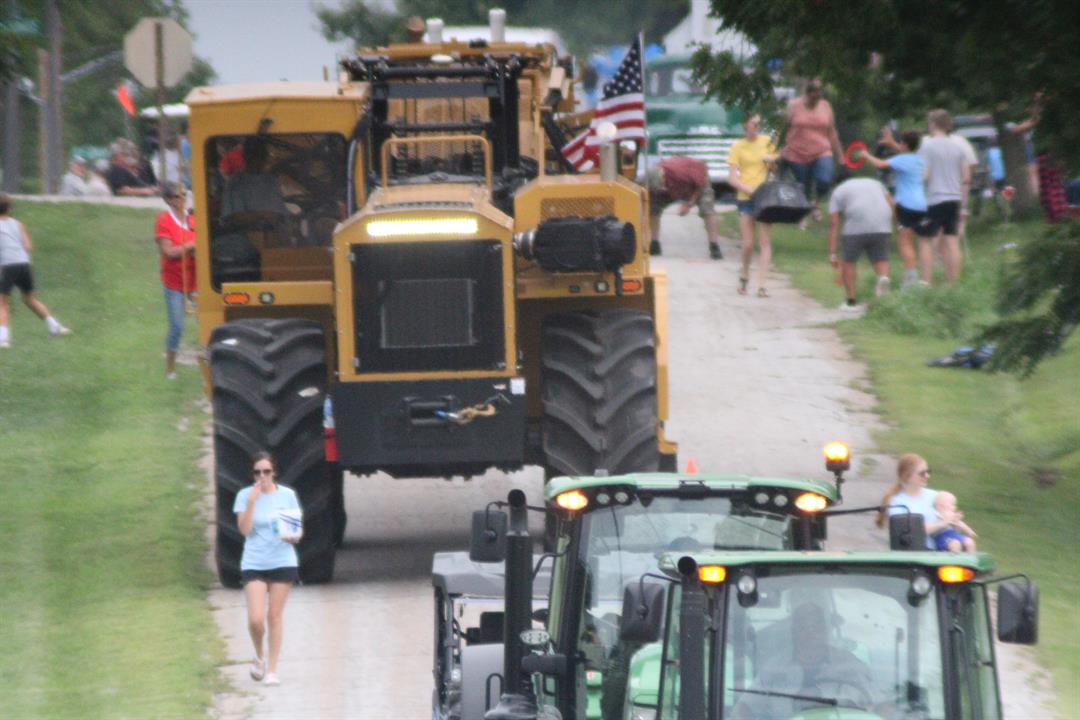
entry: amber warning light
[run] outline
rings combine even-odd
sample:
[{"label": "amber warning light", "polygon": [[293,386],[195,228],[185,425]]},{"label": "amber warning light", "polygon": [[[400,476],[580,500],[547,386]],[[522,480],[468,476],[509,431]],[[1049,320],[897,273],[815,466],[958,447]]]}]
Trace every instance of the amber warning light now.
[{"label": "amber warning light", "polygon": [[824,449],[827,470],[834,473],[840,473],[850,468],[850,456],[848,446],[842,442],[831,442],[826,445]]},{"label": "amber warning light", "polygon": [[563,509],[571,511],[577,511],[586,507],[588,503],[588,497],[579,490],[573,490],[559,494],[556,498],[556,504]]}]

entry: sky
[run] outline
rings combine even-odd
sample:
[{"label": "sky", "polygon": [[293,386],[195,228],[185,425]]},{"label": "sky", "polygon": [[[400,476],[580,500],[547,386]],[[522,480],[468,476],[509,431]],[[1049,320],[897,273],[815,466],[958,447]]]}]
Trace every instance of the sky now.
[{"label": "sky", "polygon": [[219,83],[227,84],[283,80],[322,80],[324,66],[328,69],[331,78],[336,77],[336,55],[349,49],[349,43],[331,43],[323,38],[318,29],[319,24],[313,10],[314,5],[340,7],[342,0],[320,0],[316,3],[308,0],[186,0],[185,5],[189,12],[189,29],[194,34],[194,53],[208,60],[216,71]]}]

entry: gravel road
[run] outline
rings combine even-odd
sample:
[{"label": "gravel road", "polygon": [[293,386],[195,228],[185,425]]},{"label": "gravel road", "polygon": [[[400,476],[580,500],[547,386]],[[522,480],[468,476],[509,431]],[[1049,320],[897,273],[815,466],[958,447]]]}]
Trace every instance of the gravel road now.
[{"label": "gravel road", "polygon": [[[784,276],[772,275],[770,299],[736,295],[736,250],[732,241],[723,242],[725,261],[707,261],[703,229],[697,217],[680,218],[670,212],[664,216],[664,256],[655,263],[669,272],[671,416],[668,435],[679,442],[681,463],[692,457],[702,470],[731,470],[763,475],[825,477],[820,449],[828,440],[843,439],[851,446],[855,465],[844,488],[845,505],[876,504],[892,477],[896,461],[875,451],[870,434],[879,424],[861,365],[854,361],[829,324],[838,317],[792,289]],[[287,604],[280,688],[263,688],[246,677],[250,652],[241,592],[214,588],[209,597],[231,661],[221,671],[234,690],[219,696],[213,711],[218,718],[399,720],[431,717],[433,626],[429,574],[432,552],[467,548],[470,512],[518,487],[532,499],[541,497],[542,475],[536,467],[514,474],[491,473],[471,481],[393,480],[383,477],[348,479],[346,493],[350,522],[333,585],[295,588]],[[1007,718],[1049,718],[1047,675],[1034,664],[1028,651],[999,645]],[[887,538],[872,529],[867,516],[831,520],[829,544],[834,548],[885,548]]]}]

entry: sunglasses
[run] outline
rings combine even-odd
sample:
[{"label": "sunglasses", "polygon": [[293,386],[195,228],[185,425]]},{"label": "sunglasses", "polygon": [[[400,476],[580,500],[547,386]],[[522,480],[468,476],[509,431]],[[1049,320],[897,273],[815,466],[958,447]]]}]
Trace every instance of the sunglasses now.
[{"label": "sunglasses", "polygon": [[267,475],[272,475],[274,471],[271,469],[254,469],[252,474],[256,476]]},{"label": "sunglasses", "polygon": [[927,469],[919,472],[918,475],[922,477],[929,477],[930,475],[930,471],[931,470]]}]

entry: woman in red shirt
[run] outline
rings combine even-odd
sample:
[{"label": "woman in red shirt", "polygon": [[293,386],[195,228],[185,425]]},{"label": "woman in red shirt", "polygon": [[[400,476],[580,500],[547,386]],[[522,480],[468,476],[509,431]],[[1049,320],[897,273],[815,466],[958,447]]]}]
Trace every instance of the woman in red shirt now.
[{"label": "woman in red shirt", "polygon": [[183,328],[185,295],[193,297],[195,289],[195,276],[194,259],[195,237],[186,208],[186,195],[183,188],[177,183],[170,182],[164,185],[163,196],[168,208],[158,217],[155,227],[155,237],[160,253],[160,276],[163,284],[168,323],[166,342],[166,379],[176,379],[176,356],[179,346]]},{"label": "woman in red shirt", "polygon": [[[843,156],[831,105],[823,97],[821,80],[816,78],[808,81],[801,96],[790,101],[786,109],[787,129],[784,146],[780,153],[785,165],[792,170],[797,181],[803,185],[808,199],[824,198],[832,182],[834,169],[834,155],[838,162]],[[820,210],[815,209],[815,219],[820,218]]]}]

